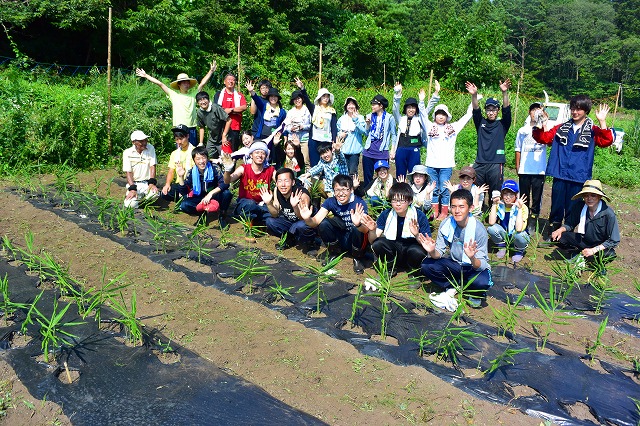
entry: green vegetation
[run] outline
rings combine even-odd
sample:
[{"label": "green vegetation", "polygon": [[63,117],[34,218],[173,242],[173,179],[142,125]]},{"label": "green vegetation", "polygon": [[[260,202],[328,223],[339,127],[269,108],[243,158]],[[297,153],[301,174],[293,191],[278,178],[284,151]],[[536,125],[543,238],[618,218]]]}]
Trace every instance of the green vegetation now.
[{"label": "green vegetation", "polygon": [[334,281],[334,274],[330,273],[333,268],[336,267],[344,255],[344,253],[339,256],[329,261],[326,265],[322,266],[309,265],[308,267],[311,271],[310,275],[314,277],[314,279],[300,288],[296,293],[307,293],[301,302],[305,302],[315,295],[316,299],[316,306],[315,313],[320,314],[322,309],[321,304],[327,304],[326,295],[324,291],[324,285],[328,284]]},{"label": "green vegetation", "polygon": [[544,350],[549,337],[553,333],[559,332],[555,327],[559,325],[568,325],[568,320],[577,318],[577,316],[570,315],[564,308],[564,299],[560,297],[561,289],[556,289],[554,285],[554,281],[551,277],[549,285],[549,299],[547,300],[542,294],[537,285],[533,285],[537,293],[533,295],[534,300],[545,316],[545,319],[541,321],[529,321],[535,326],[537,335],[543,342],[538,346],[540,350]]},{"label": "green vegetation", "polygon": [[247,289],[247,294],[253,294],[255,289],[255,280],[259,277],[264,277],[269,274],[270,270],[269,266],[260,263],[260,250],[244,249],[239,252],[236,258],[223,262],[223,264],[227,264],[240,273],[235,281],[241,283],[248,288]]},{"label": "green vegetation", "polygon": [[506,306],[502,309],[498,309],[491,306],[491,309],[494,315],[494,322],[498,327],[498,333],[504,336],[508,332],[515,336],[515,329],[519,318],[518,311],[522,309],[518,306],[526,294],[528,284],[520,293],[512,303],[511,298],[508,294],[506,300]]}]

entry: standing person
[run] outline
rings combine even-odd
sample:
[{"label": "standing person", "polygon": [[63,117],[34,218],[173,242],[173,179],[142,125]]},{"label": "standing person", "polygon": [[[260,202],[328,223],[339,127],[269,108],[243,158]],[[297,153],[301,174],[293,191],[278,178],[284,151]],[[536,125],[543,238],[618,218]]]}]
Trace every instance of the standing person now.
[{"label": "standing person", "polygon": [[295,90],[291,96],[290,105],[294,106],[287,113],[285,120],[285,136],[287,140],[292,138],[297,137],[304,160],[304,164],[300,164],[302,169],[310,169],[309,144],[309,134],[311,126],[311,114],[304,102],[301,90]]},{"label": "standing person", "polygon": [[431,237],[421,234],[417,238],[429,255],[423,260],[421,268],[422,273],[435,284],[441,287],[444,291],[438,294],[430,293],[430,299],[436,307],[454,312],[457,308],[458,304],[456,297],[457,290],[452,283],[458,283],[459,288],[464,288],[473,295],[468,297],[469,303],[472,307],[479,307],[482,299],[486,297],[486,291],[493,285],[490,266],[488,262],[488,237],[486,229],[480,221],[471,214],[473,198],[470,192],[464,189],[459,189],[452,193],[450,199],[450,209],[452,214],[440,224],[437,237],[435,242]]},{"label": "standing person", "polygon": [[621,240],[617,218],[614,211],[604,200],[609,201],[608,197],[603,191],[601,182],[597,180],[587,180],[584,184],[582,190],[573,196],[572,200],[581,200],[572,206],[564,225],[560,227],[552,233],[552,240],[557,242],[562,247],[569,248],[575,254],[580,254],[589,262],[595,262],[594,256],[600,251],[606,262],[612,260],[615,256],[615,249]]},{"label": "standing person", "polygon": [[[253,121],[251,130],[254,135],[258,132],[259,125],[262,121],[262,117],[258,115],[258,106],[252,98],[249,107],[250,113],[253,117]],[[259,82],[257,86],[258,92],[261,98],[266,102],[268,102],[267,94],[272,86],[271,81],[264,79]]]},{"label": "standing person", "polygon": [[460,132],[472,117],[472,103],[468,107],[467,111],[458,121],[451,123],[452,116],[446,104],[440,104],[433,107],[433,123],[428,118],[430,107],[439,101],[440,84],[436,79],[435,84],[435,91],[430,100],[427,108],[424,107],[425,92],[422,88],[419,94],[420,101],[419,105],[421,117],[427,129],[427,149],[425,163],[428,169],[430,180],[436,184],[431,201],[431,207],[435,219],[442,220],[448,216],[450,192],[445,183],[450,180],[455,163],[455,148],[457,137]]},{"label": "standing person", "polygon": [[261,196],[271,215],[266,220],[266,225],[268,232],[280,238],[286,233],[287,238],[276,243],[276,249],[283,250],[292,247],[297,243],[310,245],[316,237],[316,231],[307,225],[300,215],[299,206],[301,202],[306,205],[310,205],[310,194],[304,187],[296,185],[295,175],[292,169],[282,168],[277,171],[275,176],[276,186],[273,194],[266,188],[261,188]]},{"label": "standing person", "polygon": [[596,114],[599,126],[595,125],[588,115],[592,108],[592,100],[586,95],[577,95],[570,100],[571,119],[548,130],[542,129],[547,119],[539,113],[532,134],[533,138],[539,143],[552,146],[546,169],[546,175],[553,176],[551,208],[549,219],[552,232],[558,229],[576,202],[572,201],[574,196],[581,190],[583,182],[591,179],[595,152],[595,147],[606,147],[611,145],[615,139],[613,131],[607,128],[606,117],[609,111],[609,105],[601,104]]},{"label": "standing person", "polygon": [[343,142],[342,151],[347,161],[349,175],[353,176],[358,174],[358,169],[360,156],[363,150],[363,137],[366,133],[366,126],[364,118],[359,112],[359,105],[355,98],[348,96],[345,101],[343,107],[344,113],[337,122],[338,134],[338,141]]},{"label": "standing person", "polygon": [[138,208],[140,200],[146,200],[150,202],[159,197],[159,191],[157,187],[156,172],[156,156],[154,146],[148,143],[148,136],[143,132],[139,130],[135,130],[131,135],[132,146],[123,151],[123,170],[126,174],[127,182],[127,188],[124,201],[124,207]]},{"label": "standing person", "polygon": [[172,152],[168,164],[168,169],[165,184],[162,190],[162,198],[169,201],[177,201],[180,196],[180,189],[184,184],[184,178],[186,171],[192,168],[194,164],[192,154],[193,147],[189,142],[189,128],[183,124],[171,129],[174,135],[174,139],[177,145],[177,149]]},{"label": "standing person", "polygon": [[390,161],[389,152],[394,145],[396,138],[396,122],[392,114],[389,114],[386,110],[388,106],[388,100],[380,94],[376,94],[371,102],[372,113],[366,116],[366,125],[367,137],[364,148],[362,161],[363,171],[363,183],[366,188],[373,179],[374,165],[377,161],[382,160]]},{"label": "standing person", "polygon": [[487,231],[493,243],[499,248],[496,257],[500,259],[504,257],[507,253],[508,248],[506,244],[508,238],[513,239],[513,248],[516,250],[512,260],[515,264],[521,261],[530,240],[530,237],[526,230],[528,215],[528,210],[525,204],[526,196],[520,195],[518,185],[514,180],[506,180],[503,184],[500,195],[492,198],[492,205],[488,219],[489,227]]},{"label": "standing person", "polygon": [[[168,96],[172,105],[172,123],[174,127],[184,123],[189,129],[188,138],[191,145],[198,146],[197,133],[197,119],[195,93],[200,92],[212,76],[217,67],[215,60],[211,62],[209,70],[198,86],[197,80],[189,77],[187,73],[181,73],[177,76],[176,80],[170,83],[172,90],[159,80],[147,74],[143,69],[137,68],[135,72],[138,77],[144,78],[160,87]],[[190,90],[197,85],[198,87],[196,92]]]},{"label": "standing person", "polygon": [[395,160],[396,166],[396,177],[405,176],[416,165],[420,163],[420,149],[423,145],[425,137],[425,125],[421,117],[418,113],[419,109],[417,100],[412,97],[406,98],[403,109],[403,116],[401,116],[399,111],[402,94],[402,86],[398,81],[394,87],[393,112],[394,118],[398,124],[397,137],[391,150],[390,155],[390,160]]},{"label": "standing person", "polygon": [[[309,204],[305,202],[300,203],[299,211],[306,224],[312,228],[318,228],[320,237],[327,247],[327,256],[324,261],[325,265],[344,252],[349,251],[353,257],[353,269],[356,274],[362,274],[365,268],[362,262],[365,253],[366,243],[363,235],[369,231],[359,222],[363,213],[367,213],[366,203],[353,193],[353,182],[350,176],[341,174],[334,178],[332,188],[334,196],[326,199],[317,213],[312,216],[312,210]],[[328,218],[330,212],[334,215]],[[356,219],[355,223],[352,218]],[[356,212],[360,212],[359,216]]]},{"label": "standing person", "polygon": [[407,267],[411,270],[419,269],[422,261],[428,254],[417,239],[418,234],[431,236],[431,231],[429,221],[421,209],[417,208],[412,204],[413,198],[413,191],[408,183],[400,182],[395,184],[390,188],[389,197],[391,207],[383,211],[375,221],[366,214],[362,214],[361,221],[368,230],[368,240],[377,258],[385,260],[390,271],[395,275],[394,267]]},{"label": "standing person", "polygon": [[199,132],[199,139],[200,145],[204,145],[205,131],[205,127],[209,133],[206,145],[209,158],[218,159],[222,150],[226,150],[226,152],[232,152],[230,145],[227,139],[230,130],[231,120],[229,116],[220,105],[210,102],[209,94],[203,90],[196,95],[196,100],[199,106],[197,113]]},{"label": "standing person", "polygon": [[481,186],[486,183],[489,187],[490,192],[499,191],[502,185],[505,159],[505,137],[511,125],[512,118],[508,91],[511,85],[510,80],[500,81],[499,86],[502,92],[502,119],[498,119],[498,111],[500,107],[500,102],[494,98],[488,98],[485,103],[486,118],[483,117],[478,102],[478,90],[475,84],[466,81],[465,85],[472,98],[472,112],[473,120],[477,133],[477,153],[474,168],[477,174],[476,181],[477,185]]},{"label": "standing person", "polygon": [[[254,87],[251,81],[247,81],[246,87],[250,94],[253,102],[256,104],[256,116],[261,117],[254,134],[252,129],[253,137],[265,141],[274,139],[272,133],[278,130],[285,119],[286,115],[286,111],[281,105],[281,96],[276,88],[271,87],[268,92],[266,101],[254,91]],[[278,165],[282,163],[284,159],[278,155],[282,151],[279,149],[273,149],[274,145],[269,142],[270,152],[269,164]]]},{"label": "standing person", "polygon": [[529,106],[529,121],[518,130],[515,142],[515,163],[519,181],[520,193],[526,196],[526,206],[530,208],[530,220],[528,226],[528,230],[529,234],[534,234],[537,230],[537,224],[541,208],[547,158],[547,151],[546,146],[536,142],[532,135],[533,126],[539,113],[538,111],[543,111],[542,103],[534,102]]},{"label": "standing person", "polygon": [[232,73],[227,73],[224,79],[224,88],[220,91],[216,92],[214,96],[214,102],[221,106],[231,118],[231,126],[227,137],[234,151],[240,149],[240,137],[242,118],[242,114],[247,108],[245,96],[236,90],[236,78]]},{"label": "standing person", "polygon": [[299,89],[304,103],[311,114],[311,128],[308,148],[309,152],[310,166],[313,167],[319,162],[320,158],[318,151],[318,145],[321,143],[335,143],[337,135],[337,116],[335,108],[333,106],[335,100],[334,96],[325,87],[319,90],[313,103],[312,104],[302,81],[296,77],[295,82]]}]

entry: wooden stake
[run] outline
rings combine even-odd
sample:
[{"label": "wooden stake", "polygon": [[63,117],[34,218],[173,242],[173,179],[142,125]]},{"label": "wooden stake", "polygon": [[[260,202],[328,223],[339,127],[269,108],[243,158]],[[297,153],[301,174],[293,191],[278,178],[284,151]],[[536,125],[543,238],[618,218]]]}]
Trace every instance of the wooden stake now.
[{"label": "wooden stake", "polygon": [[431,69],[430,73],[430,77],[429,82],[427,99],[430,99],[431,96],[432,84],[434,73],[433,69]]},{"label": "wooden stake", "polygon": [[615,108],[614,106],[613,120],[611,126],[613,128],[615,124],[617,112],[618,104],[619,104],[619,100],[621,93],[622,84],[620,82],[617,92],[616,97]]},{"label": "wooden stake", "polygon": [[72,379],[70,373],[67,362],[66,361],[63,363],[65,370],[69,385],[70,384],[72,383]]},{"label": "wooden stake", "polygon": [[112,33],[112,7],[109,7],[108,16],[108,46],[107,69],[107,127],[108,149],[108,154],[111,155],[112,153],[111,125],[111,120],[112,116],[111,109],[111,90],[112,86],[111,77],[111,55]]},{"label": "wooden stake", "polygon": [[383,64],[383,90],[386,91],[386,64]]},{"label": "wooden stake", "polygon": [[324,44],[320,43],[319,56],[319,66],[318,85],[318,89],[319,91],[321,87],[322,73],[322,67],[323,45]]},{"label": "wooden stake", "polygon": [[237,51],[237,74],[238,82],[242,81],[241,80],[240,71],[241,71],[240,66],[240,46],[241,40],[240,36],[238,36]]}]

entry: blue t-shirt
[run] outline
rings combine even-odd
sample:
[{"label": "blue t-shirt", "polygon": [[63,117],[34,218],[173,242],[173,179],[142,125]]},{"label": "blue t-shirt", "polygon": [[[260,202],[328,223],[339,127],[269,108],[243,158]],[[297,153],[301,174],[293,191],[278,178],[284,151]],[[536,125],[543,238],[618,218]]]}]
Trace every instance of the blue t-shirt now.
[{"label": "blue t-shirt", "polygon": [[354,195],[354,200],[344,205],[340,205],[337,201],[335,197],[328,198],[323,202],[322,207],[331,212],[337,217],[340,217],[346,225],[346,229],[349,231],[354,228],[353,224],[351,220],[351,210],[355,210],[357,204],[362,204],[364,207],[364,213],[367,213],[367,206],[365,202],[359,197]]},{"label": "blue t-shirt", "polygon": [[[430,225],[428,219],[421,209],[417,209],[417,219],[418,223],[419,233],[424,234],[431,236],[431,230]],[[376,222],[377,228],[384,231],[387,219],[392,209],[387,209],[382,212],[378,218]],[[404,224],[405,218],[399,217],[398,215],[397,226],[397,230],[396,235],[399,236],[395,239],[401,239],[402,231]]]}]

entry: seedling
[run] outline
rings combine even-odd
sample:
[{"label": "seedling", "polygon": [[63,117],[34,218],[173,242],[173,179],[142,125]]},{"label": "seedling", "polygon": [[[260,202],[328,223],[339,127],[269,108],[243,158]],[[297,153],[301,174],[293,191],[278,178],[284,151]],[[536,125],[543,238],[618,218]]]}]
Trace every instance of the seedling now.
[{"label": "seedling", "polygon": [[148,224],[150,225],[154,243],[157,252],[166,253],[168,245],[171,243],[177,243],[177,238],[181,233],[171,222],[158,218],[147,216],[146,219]]},{"label": "seedling", "polygon": [[54,354],[59,347],[65,345],[71,345],[71,342],[65,338],[77,339],[77,337],[64,328],[84,324],[84,322],[62,322],[63,317],[71,306],[71,304],[68,304],[58,312],[58,301],[54,297],[53,306],[53,311],[50,318],[46,317],[37,309],[35,300],[32,306],[33,311],[36,315],[35,320],[40,324],[40,328],[39,332],[42,339],[41,347],[43,351],[45,362],[49,362],[49,348],[53,347]]},{"label": "seedling", "polygon": [[161,350],[162,354],[173,353],[174,349],[170,346],[171,341],[171,337],[166,343],[163,343],[161,339],[157,337],[157,343]]},{"label": "seedling", "polygon": [[551,277],[549,287],[549,301],[544,297],[537,285],[533,285],[537,293],[532,296],[546,318],[544,321],[530,321],[536,327],[536,331],[542,339],[542,344],[538,349],[544,350],[549,337],[553,333],[557,333],[556,326],[569,324],[567,320],[575,318],[574,316],[567,314],[567,311],[562,309],[564,303],[559,299],[552,279]]},{"label": "seedling", "polygon": [[505,266],[508,265],[510,257],[509,256],[511,250],[513,249],[515,241],[515,232],[511,234],[510,235],[507,231],[504,236],[504,240],[506,253],[504,257],[504,260]]},{"label": "seedling", "polygon": [[14,260],[18,258],[16,256],[19,252],[19,251],[13,244],[7,235],[2,236],[2,246],[6,253],[10,258]]},{"label": "seedling", "polygon": [[54,185],[56,189],[56,195],[62,198],[62,205],[74,205],[74,199],[72,191],[76,183],[76,171],[69,167],[65,163],[57,168],[55,173],[56,177],[56,180]]},{"label": "seedling", "polygon": [[519,305],[526,294],[528,284],[516,298],[514,302],[512,302],[508,294],[506,300],[506,306],[502,309],[498,309],[491,306],[491,309],[494,315],[494,322],[498,327],[498,332],[504,337],[508,331],[515,336],[515,330],[519,316],[517,312],[521,309]]},{"label": "seedling", "polygon": [[107,198],[95,200],[98,208],[98,216],[97,218],[100,225],[104,228],[111,228],[110,223],[110,219],[114,216],[113,211],[117,202],[113,199]]},{"label": "seedling", "polygon": [[473,343],[472,339],[477,338],[485,338],[485,336],[469,329],[469,327],[451,327],[451,320],[443,330],[428,330],[420,334],[418,338],[410,338],[410,340],[417,342],[419,346],[419,355],[423,357],[425,347],[435,345],[436,359],[449,360],[452,364],[456,365],[458,361],[458,352],[463,351],[465,344],[476,348],[475,344]]},{"label": "seedling", "polygon": [[580,278],[585,268],[584,259],[580,254],[572,259],[563,259],[551,265],[552,272],[556,275],[556,283],[559,283],[559,287],[557,287],[557,297],[560,302],[564,302],[566,298],[570,295],[575,286],[580,284]]},{"label": "seedling", "polygon": [[536,222],[536,229],[534,234],[530,236],[528,247],[527,256],[530,260],[529,271],[532,272],[535,270],[535,266],[538,256],[538,249],[542,241],[543,241],[541,233],[539,231],[539,222]]},{"label": "seedling", "polygon": [[241,223],[244,234],[247,240],[254,240],[258,237],[264,236],[267,233],[262,229],[265,227],[259,226],[255,226],[253,223],[253,219],[250,218],[250,216],[243,213],[239,218],[239,222]]},{"label": "seedling", "polygon": [[134,236],[136,233],[136,226],[137,220],[135,217],[135,210],[131,207],[125,207],[123,204],[119,203],[116,206],[115,212],[117,227],[121,235],[125,235],[129,232],[130,225],[133,225],[133,230]]},{"label": "seedling", "polygon": [[236,278],[236,281],[248,287],[248,294],[253,294],[254,290],[255,280],[258,277],[264,277],[268,275],[271,269],[266,265],[260,264],[260,252],[255,250],[245,249],[247,250],[241,250],[236,258],[223,262],[223,264],[228,264],[241,274]]},{"label": "seedling", "polygon": [[456,280],[453,276],[447,279],[449,283],[456,291],[456,295],[458,306],[452,317],[452,321],[459,321],[463,313],[467,311],[468,303],[469,305],[468,299],[471,297],[476,297],[484,293],[484,290],[471,288],[473,282],[477,279],[478,275],[475,276],[465,282],[461,271],[460,279]]},{"label": "seedling", "polygon": [[271,304],[280,300],[286,300],[291,301],[292,297],[290,291],[294,288],[293,286],[287,287],[283,287],[281,283],[274,280],[274,285],[268,287],[267,291],[270,296],[268,300]]},{"label": "seedling", "polygon": [[88,291],[84,293],[80,297],[76,299],[79,311],[83,319],[84,319],[93,312],[95,320],[99,325],[101,321],[101,309],[104,303],[117,297],[121,290],[129,286],[129,284],[122,284],[122,281],[127,271],[121,273],[114,278],[110,279],[108,283],[106,278],[107,270],[106,264],[102,266],[101,279],[102,286],[94,293]]},{"label": "seedling", "polygon": [[334,275],[327,273],[338,264],[344,255],[344,253],[333,259],[324,266],[317,266],[311,265],[308,267],[311,271],[311,275],[315,275],[315,279],[306,284],[297,291],[299,293],[308,293],[302,300],[303,303],[307,301],[315,295],[316,299],[316,307],[315,314],[321,314],[321,304],[326,304],[326,294],[324,291],[324,285],[334,281]]},{"label": "seedling", "polygon": [[5,324],[8,324],[9,319],[13,317],[14,314],[17,310],[26,308],[27,305],[11,301],[8,286],[8,281],[6,273],[3,278],[0,278],[0,293],[2,296],[2,302],[0,305],[0,310],[4,316]]},{"label": "seedling", "polygon": [[606,329],[607,324],[608,320],[608,316],[603,320],[602,320],[599,326],[597,333],[596,338],[593,344],[587,348],[587,354],[589,357],[591,365],[595,359],[595,355],[599,347],[603,347],[604,346],[601,341],[601,339]]},{"label": "seedling", "polygon": [[143,343],[143,326],[138,318],[136,317],[137,309],[136,293],[134,291],[131,298],[130,308],[127,308],[124,296],[120,290],[119,294],[120,298],[110,298],[110,306],[121,316],[118,318],[114,318],[114,321],[120,324],[125,330],[127,339],[134,345]]},{"label": "seedling", "polygon": [[229,246],[232,242],[233,240],[233,236],[230,230],[230,226],[224,227],[220,226],[220,230],[219,243],[221,247],[225,248]]},{"label": "seedling", "polygon": [[198,254],[198,262],[201,263],[203,255],[210,257],[214,249],[206,247],[210,239],[206,234],[208,227],[206,224],[206,220],[205,216],[201,216],[198,220],[194,229],[188,236],[182,248],[187,251],[187,258],[192,250]]},{"label": "seedling", "polygon": [[490,361],[490,365],[488,369],[483,372],[486,375],[491,374],[499,368],[503,366],[510,365],[514,365],[515,361],[514,357],[518,354],[522,353],[531,352],[530,348],[512,349],[508,347],[499,355],[493,360]]}]

